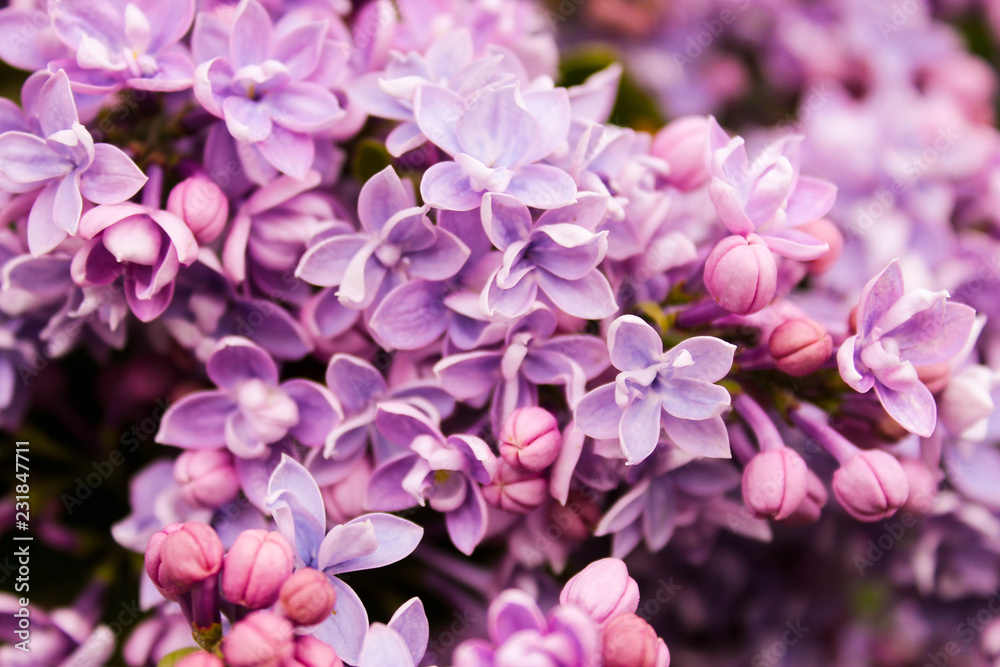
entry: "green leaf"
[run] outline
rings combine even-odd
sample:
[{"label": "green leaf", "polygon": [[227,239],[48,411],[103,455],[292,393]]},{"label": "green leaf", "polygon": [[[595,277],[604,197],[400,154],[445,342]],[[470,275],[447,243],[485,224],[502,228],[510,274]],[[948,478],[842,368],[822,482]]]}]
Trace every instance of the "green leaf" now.
[{"label": "green leaf", "polygon": [[158,667],[173,667],[177,664],[184,658],[191,654],[199,652],[201,649],[194,647],[190,647],[177,650],[165,656],[161,660],[158,664]]},{"label": "green leaf", "polygon": [[208,652],[213,652],[222,640],[222,627],[220,623],[216,623],[207,628],[200,628],[196,627],[192,628],[192,635],[198,645]]},{"label": "green leaf", "polygon": [[392,164],[392,159],[383,142],[372,139],[364,139],[358,142],[352,158],[352,173],[359,183],[365,183],[373,176]]}]

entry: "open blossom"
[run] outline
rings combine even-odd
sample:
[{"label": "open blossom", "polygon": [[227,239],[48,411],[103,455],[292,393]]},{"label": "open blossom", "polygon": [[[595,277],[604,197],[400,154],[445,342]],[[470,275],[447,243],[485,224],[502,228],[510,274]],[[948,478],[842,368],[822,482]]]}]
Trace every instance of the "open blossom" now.
[{"label": "open blossom", "polygon": [[571,119],[568,95],[564,89],[522,91],[519,84],[483,89],[471,102],[446,88],[424,87],[418,91],[414,104],[416,121],[423,134],[455,160],[441,162],[428,169],[421,182],[421,194],[425,202],[438,209],[464,211],[479,207],[485,193],[506,193],[527,206],[544,209],[560,207],[575,202],[576,188],[570,175],[557,167],[537,163],[558,149],[566,139]]},{"label": "open blossom", "polygon": [[426,214],[428,206],[415,207],[415,197],[409,182],[404,183],[391,167],[387,167],[366,182],[359,196],[358,213],[362,228],[360,232],[329,235],[310,247],[303,257],[295,274],[310,283],[323,286],[339,286],[337,294],[342,304],[353,309],[365,309],[408,276],[429,280],[444,280],[455,275],[469,256],[469,249],[458,237],[445,229],[432,225]]},{"label": "open blossom", "polygon": [[49,64],[50,70],[65,69],[75,91],[92,94],[111,93],[123,88],[166,92],[183,90],[191,86],[194,69],[187,48],[179,43],[189,30],[194,17],[195,0],[134,0],[126,4],[109,0],[62,0],[51,4],[52,25],[56,36],[76,53],[75,59],[60,59]]},{"label": "open blossom", "polygon": [[335,96],[325,88],[307,80],[319,65],[327,25],[322,22],[310,22],[283,33],[277,31],[264,7],[255,0],[241,0],[229,32],[227,49],[217,44],[206,20],[203,31],[196,27],[193,39],[196,53],[211,58],[199,64],[194,75],[194,96],[209,113],[224,120],[228,131],[237,142],[248,147],[255,157],[243,162],[251,180],[263,184],[273,179],[275,169],[301,180],[313,164],[316,149],[312,134],[332,127],[344,114]]},{"label": "open blossom", "polygon": [[296,568],[307,567],[325,572],[336,591],[335,613],[308,633],[329,644],[342,659],[352,664],[358,664],[369,628],[367,612],[356,592],[335,575],[386,566],[405,557],[415,549],[423,534],[423,529],[409,521],[387,514],[366,514],[346,523],[326,529],[326,515],[320,490],[312,476],[303,466],[285,454],[269,480],[267,505],[279,529],[296,551]]},{"label": "open blossom", "polygon": [[656,448],[662,428],[670,439],[681,449],[704,456],[725,458],[730,456],[727,432],[720,413],[731,404],[728,390],[713,383],[725,377],[732,365],[735,346],[713,337],[693,337],[664,352],[662,340],[653,328],[638,317],[626,315],[616,319],[607,333],[612,365],[620,371],[615,381],[594,389],[582,399],[575,409],[576,425],[593,438],[619,439],[628,462],[633,465],[646,459]]},{"label": "open blossom", "polygon": [[276,442],[289,435],[308,446],[317,447],[323,445],[327,433],[341,421],[342,413],[336,398],[322,385],[303,379],[295,379],[279,384],[277,366],[269,354],[249,340],[237,336],[222,339],[207,363],[207,374],[219,389],[191,393],[169,408],[164,415],[157,436],[159,442],[192,449],[212,449],[226,447],[239,458],[254,458],[266,455],[268,444]]},{"label": "open blossom", "polygon": [[375,424],[386,439],[408,450],[386,461],[374,471],[369,482],[367,505],[373,509],[395,511],[427,503],[434,509],[445,514],[448,531],[455,546],[465,554],[470,554],[482,539],[486,531],[487,509],[481,486],[490,482],[496,472],[497,460],[487,444],[480,438],[465,434],[444,436],[425,414],[410,406],[398,402],[379,406]]},{"label": "open blossom", "polygon": [[831,209],[836,195],[836,187],[825,180],[799,175],[801,135],[787,136],[767,146],[753,161],[749,160],[742,137],[729,137],[713,117],[709,120],[709,172],[711,176],[709,193],[720,219],[731,233],[748,237],[757,233],[774,253],[803,261],[815,259],[823,255],[829,248],[827,244],[795,227],[820,219]]},{"label": "open blossom", "polygon": [[894,260],[865,286],[858,303],[858,332],[843,343],[837,355],[841,377],[856,391],[866,393],[874,387],[877,396],[889,415],[910,432],[927,437],[933,432],[937,421],[937,407],[934,397],[917,375],[917,367],[945,362],[952,358],[966,345],[974,325],[975,311],[967,305],[947,301],[948,293],[923,290],[904,291],[903,278],[898,261]]},{"label": "open blossom", "polygon": [[525,314],[535,302],[538,291],[542,292],[561,310],[573,316],[588,319],[598,319],[612,315],[618,309],[615,297],[608,280],[597,268],[607,253],[606,231],[595,232],[596,227],[603,221],[607,198],[598,195],[582,196],[578,203],[543,213],[537,221],[533,221],[529,209],[515,197],[504,194],[485,194],[482,201],[482,219],[487,234],[494,245],[504,253],[502,264],[493,275],[480,300],[481,309],[490,317],[512,318]]},{"label": "open blossom", "polygon": [[117,147],[102,143],[95,144],[91,135],[79,121],[76,105],[66,73],[60,70],[37,89],[26,85],[24,103],[31,131],[7,131],[0,135],[0,188],[12,192],[39,191],[28,218],[28,243],[30,251],[36,256],[49,252],[67,236],[77,234],[84,198],[96,204],[118,204],[135,195],[147,180],[128,156]]}]

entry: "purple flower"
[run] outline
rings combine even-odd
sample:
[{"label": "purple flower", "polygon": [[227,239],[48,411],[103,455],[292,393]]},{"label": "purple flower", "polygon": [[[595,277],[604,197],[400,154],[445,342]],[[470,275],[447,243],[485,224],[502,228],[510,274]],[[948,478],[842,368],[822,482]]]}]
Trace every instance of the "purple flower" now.
[{"label": "purple flower", "polygon": [[480,485],[489,483],[496,471],[497,460],[487,444],[480,438],[465,434],[458,434],[445,437],[437,426],[424,413],[404,403],[388,403],[379,406],[375,425],[386,439],[408,450],[377,467],[369,481],[366,505],[373,509],[395,511],[429,503],[433,509],[446,515],[446,523],[451,540],[459,550],[469,556],[486,533],[487,507]]},{"label": "purple flower", "polygon": [[916,368],[947,361],[960,352],[970,337],[975,322],[975,311],[968,306],[947,301],[948,293],[914,290],[904,294],[903,277],[897,260],[893,260],[883,271],[869,281],[863,290],[858,305],[858,333],[842,343],[837,356],[841,377],[856,391],[864,394],[874,387],[878,398],[889,415],[908,431],[927,438],[934,430],[937,419],[937,407],[933,395],[918,378]]},{"label": "purple flower", "polygon": [[545,212],[534,223],[527,207],[516,198],[509,195],[487,193],[482,200],[482,219],[487,234],[494,245],[503,252],[503,261],[482,293],[480,304],[482,311],[491,317],[513,318],[525,314],[533,304],[539,289],[561,310],[573,316],[588,319],[600,319],[612,315],[617,309],[615,296],[607,279],[597,268],[607,253],[607,232],[594,232],[595,228],[603,221],[608,198],[600,195],[581,195],[578,203]]},{"label": "purple flower", "polygon": [[371,625],[365,638],[358,667],[382,667],[388,665],[403,667],[414,667],[420,664],[426,650],[429,639],[429,624],[421,601],[416,597],[410,599],[397,610],[387,624],[375,623]]},{"label": "purple flower", "polygon": [[490,605],[487,620],[490,641],[474,639],[464,642],[456,649],[453,659],[455,667],[503,667],[516,664],[528,664],[539,667],[594,667],[602,663],[599,628],[586,612],[575,606],[557,606],[546,617],[535,601],[523,591],[511,589],[503,592]]},{"label": "purple flower", "polygon": [[453,157],[454,161],[437,163],[427,170],[421,182],[421,194],[425,202],[434,208],[462,211],[477,208],[486,192],[505,193],[532,207],[546,209],[564,206],[575,201],[576,187],[570,175],[557,167],[536,163],[550,155],[565,142],[571,119],[567,90],[559,88],[521,93],[519,84],[485,89],[470,101],[444,87],[426,86],[419,89],[414,101],[415,117],[420,130],[436,145]]},{"label": "purple flower", "polygon": [[121,204],[97,206],[83,215],[80,222],[80,235],[88,241],[75,254],[71,269],[74,280],[80,286],[91,287],[108,285],[121,276],[124,280],[125,298],[132,312],[142,321],[148,322],[160,316],[173,299],[174,281],[181,265],[188,266],[196,260],[198,251],[197,241],[183,220],[169,212],[133,203],[127,202]]},{"label": "purple flower", "polygon": [[364,184],[359,197],[358,213],[363,231],[353,234],[341,234],[322,239],[308,250],[299,264],[296,275],[310,283],[323,286],[340,286],[337,294],[342,304],[352,309],[364,309],[372,305],[379,297],[408,276],[421,279],[440,281],[454,276],[469,257],[469,248],[451,232],[431,224],[426,215],[427,207],[417,207],[408,180],[405,185],[391,167],[387,167]]},{"label": "purple flower", "polygon": [[815,259],[823,255],[829,248],[827,244],[794,227],[819,219],[831,209],[836,195],[836,187],[824,180],[799,175],[801,135],[788,136],[770,144],[752,162],[748,159],[742,136],[730,138],[712,116],[710,120],[708,145],[710,182],[709,194],[721,221],[732,233],[746,237],[755,232],[760,235],[774,253],[803,261]]},{"label": "purple flower", "polygon": [[305,379],[295,379],[279,384],[277,367],[270,355],[251,341],[238,337],[225,337],[207,362],[207,374],[219,388],[215,390],[194,392],[171,406],[164,415],[156,439],[160,443],[195,449],[229,448],[238,458],[258,458],[267,454],[269,444],[290,436],[312,448],[323,444],[327,435],[341,420],[342,412],[334,396],[323,386]]},{"label": "purple flower", "polygon": [[241,0],[228,37],[228,53],[209,28],[209,21],[197,21],[193,39],[195,52],[201,56],[214,55],[211,59],[198,65],[194,75],[194,94],[203,107],[216,117],[224,119],[229,132],[240,144],[248,147],[254,157],[244,161],[250,179],[262,185],[273,179],[275,169],[301,180],[313,164],[316,148],[311,134],[331,127],[345,115],[336,98],[328,89],[307,80],[319,66],[327,25],[323,22],[308,22],[286,32],[276,34],[271,19],[262,5],[254,0]]},{"label": "purple flower", "polygon": [[621,371],[614,382],[598,387],[582,399],[575,409],[575,423],[586,434],[599,439],[619,439],[629,464],[636,464],[647,458],[656,448],[662,427],[673,442],[683,450],[706,457],[729,458],[728,436],[721,414],[730,404],[729,391],[714,384],[730,371],[736,346],[712,337],[692,337],[664,353],[662,339],[651,326],[635,316],[626,315],[616,319],[607,332],[612,365]]},{"label": "purple flower", "polygon": [[106,94],[125,88],[167,92],[184,90],[191,86],[194,69],[187,48],[178,42],[186,35],[194,18],[195,0],[180,0],[165,2],[158,0],[135,0],[126,4],[109,0],[62,0],[51,4],[52,25],[57,37],[75,52],[75,57],[53,61],[48,65],[51,71],[65,69],[75,91],[87,94]]},{"label": "purple flower", "polygon": [[491,414],[496,433],[514,409],[537,405],[537,385],[564,385],[568,404],[574,406],[583,398],[586,381],[595,377],[608,367],[608,359],[604,343],[597,337],[586,335],[554,335],[558,323],[553,312],[542,306],[538,306],[510,325],[502,345],[494,349],[475,350],[446,356],[434,368],[443,388],[458,399],[480,403],[492,393]]},{"label": "purple flower", "polygon": [[341,658],[349,663],[358,664],[369,628],[367,612],[358,595],[336,575],[381,567],[401,560],[415,549],[423,534],[423,529],[409,521],[387,514],[366,514],[344,524],[333,526],[327,533],[325,512],[321,491],[305,467],[285,455],[272,475],[268,487],[267,505],[283,535],[295,547],[297,567],[308,567],[325,572],[336,591],[334,614],[311,631],[312,635],[333,647]]},{"label": "purple flower", "polygon": [[125,153],[110,144],[94,144],[92,137],[79,121],[67,74],[61,71],[48,78],[33,97],[26,85],[25,107],[34,128],[32,133],[25,131],[7,131],[0,136],[0,187],[13,192],[26,192],[40,189],[28,219],[28,246],[33,255],[38,256],[51,250],[67,236],[76,234],[83,207],[83,197],[97,204],[116,204],[132,197],[146,183],[146,178]]}]

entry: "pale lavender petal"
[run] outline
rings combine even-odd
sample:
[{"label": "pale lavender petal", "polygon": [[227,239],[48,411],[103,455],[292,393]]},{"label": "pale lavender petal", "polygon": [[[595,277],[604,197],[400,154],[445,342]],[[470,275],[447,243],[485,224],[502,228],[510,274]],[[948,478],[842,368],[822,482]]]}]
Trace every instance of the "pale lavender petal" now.
[{"label": "pale lavender petal", "polygon": [[333,647],[338,657],[348,664],[359,664],[365,638],[369,628],[368,616],[363,604],[357,594],[346,584],[336,577],[329,577],[330,582],[337,592],[334,614],[311,632],[313,636]]},{"label": "pale lavender petal", "polygon": [[196,449],[213,449],[225,447],[225,423],[228,416],[236,407],[233,401],[225,391],[201,391],[187,395],[172,405],[165,411],[155,438],[158,443]]},{"label": "pale lavender petal", "polygon": [[35,200],[28,218],[28,246],[32,255],[37,257],[49,252],[65,239],[68,232],[57,224],[52,210],[59,182],[46,186]]},{"label": "pale lavender petal", "polygon": [[535,302],[537,296],[538,284],[534,279],[522,279],[513,286],[507,289],[502,289],[498,286],[495,273],[480,298],[480,308],[487,316],[492,317],[497,313],[508,318],[514,318],[526,314]]},{"label": "pale lavender petal", "polygon": [[245,380],[258,379],[271,386],[278,385],[278,369],[270,355],[255,343],[244,338],[234,336],[222,339],[206,364],[206,371],[214,383],[221,388],[232,389]]},{"label": "pale lavender petal", "polygon": [[687,420],[703,420],[720,414],[730,403],[730,393],[721,386],[698,380],[673,378],[659,395],[664,410],[675,417]]},{"label": "pale lavender petal", "polygon": [[491,90],[487,88],[476,97],[457,121],[456,132],[463,152],[471,155],[486,165],[511,167],[523,163],[521,158],[537,147],[542,138],[538,120],[524,107],[517,86],[507,86]]},{"label": "pale lavender petal", "polygon": [[326,287],[332,287],[340,285],[352,259],[356,256],[365,244],[365,238],[360,235],[351,234],[334,236],[322,240],[309,248],[301,259],[295,273],[296,277],[300,278],[311,284]]},{"label": "pale lavender petal", "polygon": [[397,157],[424,144],[427,140],[416,123],[410,122],[403,122],[395,127],[386,137],[386,148],[392,156]]},{"label": "pale lavender petal", "polygon": [[577,193],[576,185],[568,174],[560,168],[542,164],[531,164],[518,169],[504,192],[515,197],[527,206],[542,209],[550,209],[568,205],[574,203]]},{"label": "pale lavender petal", "polygon": [[353,523],[333,526],[323,539],[317,554],[315,567],[331,575],[350,570],[338,569],[340,565],[351,560],[372,554],[378,547],[378,540],[373,527],[370,523]]},{"label": "pale lavender petal", "polygon": [[637,482],[611,506],[595,527],[594,534],[600,536],[617,533],[637,521],[641,516],[647,504],[647,495],[650,484],[649,477],[644,477]]},{"label": "pale lavender petal", "polygon": [[222,108],[227,127],[231,135],[238,141],[249,143],[262,142],[269,138],[273,128],[271,116],[268,109],[264,103],[234,95],[225,98],[222,104]]},{"label": "pale lavender petal", "polygon": [[55,224],[69,234],[75,234],[79,226],[83,205],[82,197],[80,191],[80,176],[76,172],[63,177],[58,183],[52,203],[52,214]]},{"label": "pale lavender petal", "polygon": [[468,176],[463,168],[457,162],[439,162],[428,169],[423,175],[420,186],[421,195],[426,204],[434,208],[456,211],[465,211],[479,207],[482,200],[482,194],[473,190]]},{"label": "pale lavender petal", "polygon": [[73,171],[74,165],[69,160],[58,155],[50,149],[44,140],[25,132],[7,132],[0,135],[0,172],[12,181],[19,184],[42,184],[50,180],[63,177]]},{"label": "pale lavender petal", "polygon": [[381,511],[400,511],[413,507],[418,504],[418,500],[408,491],[403,488],[403,481],[412,470],[418,455],[410,452],[394,459],[384,462],[375,469],[368,481],[365,508]]},{"label": "pale lavender petal", "polygon": [[363,186],[359,195],[358,206],[358,213],[361,224],[371,234],[380,235],[386,223],[399,212],[413,207],[414,199],[412,191],[405,187],[393,167],[389,166],[372,176]]},{"label": "pale lavender petal", "polygon": [[757,226],[765,225],[771,222],[781,207],[787,200],[791,194],[791,188],[793,184],[793,167],[787,159],[780,157],[768,167],[757,177],[751,186],[750,198],[743,205],[747,215]]},{"label": "pale lavender petal", "polygon": [[147,53],[156,53],[181,40],[187,33],[190,28],[194,18],[195,0],[177,0],[173,2],[162,2],[162,0],[136,0],[132,3],[144,14],[151,26],[150,41],[147,49]]},{"label": "pale lavender petal", "polygon": [[663,356],[663,341],[650,324],[633,315],[625,315],[616,319],[608,329],[607,337],[611,363],[618,369],[624,371],[645,369],[661,361]]},{"label": "pale lavender petal", "polygon": [[415,278],[440,281],[453,277],[463,266],[470,255],[470,250],[460,239],[446,230],[440,228],[436,230],[436,239],[430,247],[417,251],[408,253],[406,256],[409,261],[408,273]]},{"label": "pale lavender petal", "polygon": [[359,667],[382,667],[388,665],[403,667],[412,667],[415,663],[414,658],[402,637],[396,632],[384,625],[377,623],[371,626],[365,639],[359,662]]},{"label": "pale lavender petal", "polygon": [[394,349],[411,350],[420,349],[436,341],[448,328],[450,321],[449,313],[444,300],[449,290],[444,283],[421,280],[411,280],[389,292],[376,308],[368,324],[372,332],[380,339],[382,344]]},{"label": "pale lavender petal", "polygon": [[94,162],[81,174],[80,191],[87,199],[97,204],[115,204],[128,200],[140,190],[148,179],[128,156],[117,147],[103,143],[94,145]]},{"label": "pale lavender petal", "polygon": [[642,519],[643,533],[648,548],[654,552],[659,551],[668,543],[673,535],[676,524],[677,503],[672,485],[666,480],[654,480],[650,486],[644,513]]},{"label": "pale lavender petal", "polygon": [[151,322],[160,317],[170,304],[174,290],[174,283],[171,282],[148,297],[140,297],[135,288],[137,284],[126,284],[124,292],[129,307],[133,314],[142,322]]},{"label": "pale lavender petal", "polygon": [[255,0],[241,3],[231,30],[230,45],[230,55],[237,68],[249,65],[262,63],[269,57],[272,46],[272,25],[271,20],[263,6]]},{"label": "pale lavender petal", "polygon": [[614,292],[605,276],[600,271],[593,271],[579,280],[565,280],[543,270],[536,272],[539,287],[559,309],[568,314],[585,319],[602,319],[615,313],[618,308]]},{"label": "pale lavender petal", "polygon": [[[433,143],[452,156],[464,152],[457,138],[455,127],[465,110],[466,104],[461,96],[444,87],[427,85],[418,89],[413,102],[415,120],[423,134]],[[425,202],[430,203],[425,195]]]},{"label": "pale lavender petal", "polygon": [[628,464],[635,464],[644,460],[654,451],[659,440],[661,415],[662,411],[659,397],[654,395],[634,399],[624,410],[619,427],[619,436]]},{"label": "pale lavender petal", "polygon": [[577,405],[574,412],[574,419],[577,426],[582,432],[594,438],[611,440],[619,438],[619,425],[622,419],[623,411],[617,404],[615,400],[615,383],[612,382],[601,386],[588,393]]},{"label": "pale lavender petal", "polygon": [[531,231],[532,223],[531,215],[526,206],[516,198],[506,194],[488,193],[483,196],[481,207],[482,224],[490,241],[500,250],[505,250],[511,245],[519,241],[526,241]]},{"label": "pale lavender petal", "polygon": [[521,631],[528,630],[539,632],[545,632],[546,624],[544,617],[535,600],[526,593],[517,589],[508,589],[500,594],[489,606],[487,618],[487,625],[490,638],[495,644],[502,644],[513,635]]},{"label": "pale lavender petal", "polygon": [[893,260],[885,269],[867,283],[861,294],[858,305],[858,335],[863,340],[868,335],[875,324],[903,295],[903,279],[898,260]]},{"label": "pale lavender petal", "polygon": [[313,563],[325,534],[326,512],[320,490],[310,473],[299,463],[287,455],[282,455],[282,461],[273,472],[269,481],[266,505],[283,535],[295,548],[300,560],[307,566]]},{"label": "pale lavender petal", "polygon": [[337,354],[331,358],[326,374],[326,384],[334,392],[347,414],[355,414],[365,409],[377,397],[386,394],[387,387],[382,375],[367,361],[344,354]]},{"label": "pale lavender petal", "polygon": [[964,347],[972,333],[976,315],[975,309],[963,304],[948,302],[914,315],[907,322],[884,335],[892,337],[899,345],[899,356],[917,366],[930,365],[950,360]]},{"label": "pale lavender petal", "polygon": [[799,176],[796,188],[789,200],[786,209],[786,223],[789,227],[793,227],[820,219],[829,212],[833,205],[837,194],[837,187],[831,183],[821,179],[805,176]]},{"label": "pale lavender petal", "polygon": [[[676,364],[673,367],[673,376],[677,378],[700,380],[715,382],[725,377],[731,370],[736,349],[735,345],[711,336],[698,336],[687,339],[670,349],[665,357]],[[687,365],[675,363],[681,355],[689,356],[692,363]]]},{"label": "pale lavender petal", "polygon": [[305,178],[313,164],[315,156],[315,145],[312,137],[306,134],[297,133],[280,126],[274,126],[266,140],[253,144],[270,164],[279,171],[300,180]]},{"label": "pale lavender petal", "polygon": [[453,543],[459,551],[466,555],[471,555],[475,548],[481,541],[486,534],[488,509],[480,488],[476,483],[466,480],[468,487],[465,500],[459,508],[446,514],[446,524],[449,535]]},{"label": "pale lavender petal", "polygon": [[397,562],[412,553],[419,543],[423,535],[423,529],[416,524],[390,514],[373,513],[363,515],[348,522],[345,526],[370,525],[374,532],[377,547],[372,552],[326,566],[325,571],[331,574],[345,573],[378,568]]},{"label": "pale lavender petal", "polygon": [[442,443],[443,438],[435,425],[427,415],[409,404],[398,401],[387,401],[379,404],[375,420],[376,426],[381,434],[391,442],[407,448],[418,436],[429,436]]},{"label": "pale lavender petal", "polygon": [[322,50],[324,37],[327,27],[323,22],[317,21],[304,24],[282,35],[274,46],[272,58],[286,66],[293,79],[298,80],[305,79],[314,71],[319,63]]},{"label": "pale lavender petal", "polygon": [[402,605],[393,615],[387,625],[402,638],[415,663],[419,662],[426,651],[429,639],[429,627],[427,618],[422,601],[415,596]]},{"label": "pale lavender petal", "polygon": [[569,131],[572,117],[570,102],[567,90],[563,88],[553,88],[546,90],[527,91],[523,97],[524,104],[536,120],[541,130],[536,143],[529,145],[528,150],[521,157],[521,163],[535,162],[549,156],[564,142]]},{"label": "pale lavender petal", "polygon": [[577,280],[583,278],[603,260],[607,250],[607,242],[604,233],[596,235],[581,227],[570,223],[559,223],[540,226],[532,237],[532,256],[538,266],[558,277],[568,280]]},{"label": "pale lavender petal", "polygon": [[310,447],[320,447],[324,445],[328,434],[339,424],[343,416],[340,406],[333,394],[325,387],[309,380],[296,378],[283,383],[281,387],[297,405],[300,420],[289,432],[296,440]]},{"label": "pale lavender petal", "polygon": [[937,418],[937,409],[934,397],[924,384],[918,380],[914,380],[908,387],[895,389],[888,387],[879,381],[874,382],[875,391],[886,412],[906,430],[923,437],[930,437],[935,429]]},{"label": "pale lavender petal", "polygon": [[709,194],[718,214],[719,218],[729,231],[735,234],[744,236],[753,232],[756,226],[754,221],[750,219],[744,209],[744,203],[736,189],[724,180],[717,178],[713,178],[709,186]]},{"label": "pale lavender petal", "polygon": [[730,458],[731,454],[729,445],[728,432],[722,417],[718,416],[699,421],[695,421],[676,418],[668,414],[663,414],[661,421],[668,437],[680,448],[690,453],[710,458]]},{"label": "pale lavender petal", "polygon": [[273,122],[294,132],[313,133],[329,128],[346,115],[336,97],[329,91],[315,84],[304,82],[293,82],[287,84],[279,91],[269,94],[266,99],[266,106]]},{"label": "pale lavender petal", "polygon": [[493,351],[472,351],[448,356],[437,363],[434,369],[444,389],[460,400],[468,400],[483,396],[491,390],[500,379],[501,353]]},{"label": "pale lavender petal", "polygon": [[381,285],[387,274],[387,269],[374,255],[376,249],[380,245],[378,241],[370,241],[359,250],[349,263],[337,295],[345,306],[361,309],[369,307],[374,301]]},{"label": "pale lavender petal", "polygon": [[786,228],[766,233],[761,236],[771,251],[775,254],[799,261],[811,261],[824,255],[829,249],[829,245],[802,231],[792,228]]}]

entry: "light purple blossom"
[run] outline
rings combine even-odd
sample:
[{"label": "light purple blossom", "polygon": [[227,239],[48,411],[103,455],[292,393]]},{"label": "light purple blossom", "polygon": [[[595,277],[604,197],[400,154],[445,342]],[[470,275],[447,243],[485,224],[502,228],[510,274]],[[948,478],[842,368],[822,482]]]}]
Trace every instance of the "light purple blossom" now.
[{"label": "light purple blossom", "polygon": [[305,253],[296,271],[297,276],[312,284],[339,287],[337,294],[342,304],[353,309],[366,309],[387,291],[409,277],[435,281],[445,280],[455,275],[470,255],[469,248],[456,236],[445,229],[433,226],[426,214],[428,206],[415,207],[415,197],[408,180],[404,184],[392,168],[388,166],[365,183],[359,196],[358,213],[362,228],[358,233],[332,235],[319,241]]},{"label": "light purple blossom", "polygon": [[512,195],[487,193],[482,200],[482,221],[487,234],[494,245],[503,252],[503,261],[482,293],[480,307],[490,317],[514,318],[524,314],[533,306],[539,289],[561,310],[573,316],[588,319],[600,319],[612,315],[617,309],[615,296],[607,279],[597,268],[607,253],[607,232],[594,232],[604,219],[607,198],[600,195],[581,195],[577,203],[545,212],[534,222],[527,207]]},{"label": "light purple blossom", "polygon": [[183,90],[191,87],[194,67],[186,47],[178,42],[188,33],[194,17],[195,0],[136,0],[126,3],[113,0],[62,0],[50,3],[53,29],[58,38],[75,52],[75,58],[54,60],[48,64],[51,71],[65,69],[75,91],[88,94],[106,94],[125,88],[166,92]]},{"label": "light purple blossom", "polygon": [[227,447],[239,458],[257,458],[266,456],[269,445],[289,436],[310,447],[319,447],[324,443],[326,436],[342,419],[342,411],[335,397],[323,386],[305,379],[295,379],[279,384],[277,367],[269,354],[246,338],[228,337],[221,340],[207,363],[207,374],[219,389],[195,392],[183,398],[169,408],[164,415],[156,438],[158,442],[193,449],[207,449]]},{"label": "light purple blossom", "polygon": [[359,667],[382,667],[388,665],[403,667],[415,667],[421,663],[429,641],[429,626],[422,602],[417,598],[411,598],[397,610],[387,624],[372,623],[365,638],[360,658]]},{"label": "light purple blossom", "polygon": [[90,134],[79,121],[76,106],[66,73],[62,71],[50,76],[32,96],[32,88],[26,86],[25,110],[32,131],[7,131],[0,136],[0,188],[13,192],[39,191],[28,218],[28,242],[30,251],[37,256],[49,252],[68,235],[76,235],[83,207],[83,197],[96,204],[117,204],[133,196],[146,183],[146,178],[127,155],[115,146],[94,142]]},{"label": "light purple blossom", "polygon": [[601,439],[619,439],[628,462],[635,465],[647,458],[656,448],[662,427],[671,441],[683,450],[707,457],[728,458],[730,454],[727,433],[721,414],[730,404],[729,391],[713,383],[723,378],[731,368],[736,347],[714,337],[691,337],[664,353],[661,338],[651,326],[635,316],[626,315],[617,319],[608,330],[608,346],[612,363],[620,372],[615,381],[597,388],[585,396],[575,408],[576,425],[586,434]]},{"label": "light purple blossom", "polygon": [[416,408],[402,403],[386,403],[379,406],[375,424],[379,431],[386,439],[404,449],[403,453],[388,460],[375,469],[369,482],[366,505],[371,509],[394,511],[428,503],[434,510],[445,514],[448,532],[455,546],[466,555],[470,555],[486,533],[487,507],[480,486],[490,482],[497,469],[497,460],[487,444],[480,438],[466,434],[444,436],[437,425]]},{"label": "light purple blossom", "polygon": [[[295,548],[297,568],[310,567],[325,572],[337,593],[334,615],[311,630],[310,634],[333,647],[341,658],[349,663],[359,664],[369,627],[367,612],[358,595],[336,575],[381,567],[402,560],[415,549],[423,534],[423,529],[415,524],[389,514],[376,513],[363,515],[346,523],[326,528],[326,514],[320,489],[308,471],[292,458],[284,456],[269,480],[267,506],[283,535]],[[410,632],[409,614],[404,613],[406,621],[400,621],[400,627]]]},{"label": "light purple blossom", "polygon": [[327,24],[319,21],[306,23],[286,32],[277,32],[265,8],[255,0],[241,0],[228,35],[228,44],[220,44],[209,20],[196,22],[193,39],[194,49],[199,58],[211,57],[198,65],[194,75],[194,94],[200,104],[214,116],[224,119],[228,131],[239,144],[247,147],[251,156],[242,161],[249,177],[260,185],[273,179],[276,170],[299,179],[303,178],[313,164],[316,148],[312,134],[331,128],[344,114],[337,99],[329,90],[308,80],[320,63]]},{"label": "light purple blossom", "polygon": [[425,202],[434,208],[462,211],[479,207],[486,192],[506,193],[527,206],[545,209],[565,206],[575,201],[576,187],[569,175],[557,167],[538,163],[561,147],[566,140],[571,118],[567,90],[559,88],[522,92],[519,84],[484,89],[471,102],[446,88],[426,86],[419,89],[414,101],[415,117],[420,130],[435,144],[451,156],[454,161],[441,162],[428,169],[421,182],[421,194]]},{"label": "light purple blossom", "polygon": [[894,260],[865,286],[858,303],[858,333],[842,343],[837,356],[841,376],[856,392],[865,393],[874,388],[877,396],[889,415],[910,432],[926,437],[931,435],[937,423],[937,407],[934,397],[917,376],[917,367],[948,361],[962,350],[971,335],[975,320],[975,311],[967,305],[947,301],[948,293],[923,290],[904,291],[903,279],[898,260]]}]

